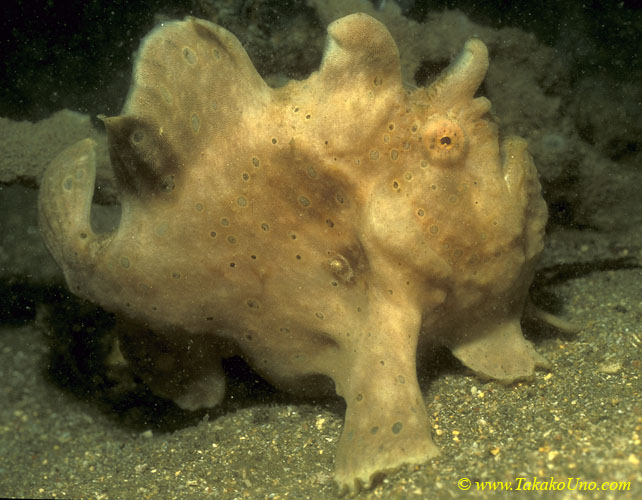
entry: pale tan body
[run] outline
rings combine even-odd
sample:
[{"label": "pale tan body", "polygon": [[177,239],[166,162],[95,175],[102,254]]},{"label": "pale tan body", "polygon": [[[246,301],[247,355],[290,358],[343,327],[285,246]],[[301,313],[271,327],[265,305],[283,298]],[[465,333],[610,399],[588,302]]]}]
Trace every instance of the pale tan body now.
[{"label": "pale tan body", "polygon": [[94,235],[88,222],[95,174],[93,143],[88,140],[71,147],[53,162],[44,178],[40,200],[41,225],[47,245],[64,271],[71,289],[124,318],[120,348],[154,391],[189,409],[216,405],[225,393],[220,358],[239,352],[268,380],[290,390],[314,387],[309,376],[328,376],[347,403],[346,423],[336,460],[336,479],[341,488],[353,490],[401,464],[422,462],[436,454],[416,374],[416,352],[430,344],[445,345],[478,374],[505,382],[528,377],[545,362],[523,338],[519,323],[543,237],[546,213],[535,169],[522,139],[507,138],[500,147],[486,98],[473,98],[489,64],[484,44],[470,39],[460,57],[432,87],[409,92],[401,84],[397,48],[384,26],[362,13],[333,22],[321,69],[302,82],[292,82],[280,89],[270,89],[257,74],[238,41],[225,29],[197,19],[168,23],[146,37],[136,63],[133,86],[122,116],[106,120],[112,159],[122,191],[122,220],[114,234]]}]

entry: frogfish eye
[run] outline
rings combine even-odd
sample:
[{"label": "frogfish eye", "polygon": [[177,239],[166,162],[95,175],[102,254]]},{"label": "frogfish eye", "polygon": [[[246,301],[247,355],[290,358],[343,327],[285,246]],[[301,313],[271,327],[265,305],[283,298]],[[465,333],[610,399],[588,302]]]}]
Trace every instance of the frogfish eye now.
[{"label": "frogfish eye", "polygon": [[422,140],[431,160],[437,163],[450,163],[460,160],[465,155],[467,147],[467,139],[464,131],[460,124],[455,120],[443,115],[432,115],[426,124],[422,133]]}]

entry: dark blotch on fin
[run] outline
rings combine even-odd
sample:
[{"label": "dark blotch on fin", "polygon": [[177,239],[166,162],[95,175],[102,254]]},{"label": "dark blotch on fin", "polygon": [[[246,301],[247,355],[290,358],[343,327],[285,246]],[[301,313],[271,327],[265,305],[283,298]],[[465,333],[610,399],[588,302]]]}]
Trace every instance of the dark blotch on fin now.
[{"label": "dark blotch on fin", "polygon": [[175,179],[178,169],[178,162],[167,138],[162,136],[160,127],[138,117],[126,116],[119,116],[104,119],[108,137],[110,158],[116,177],[121,188],[127,191],[136,193],[141,196],[145,196],[170,192],[175,188]]}]

